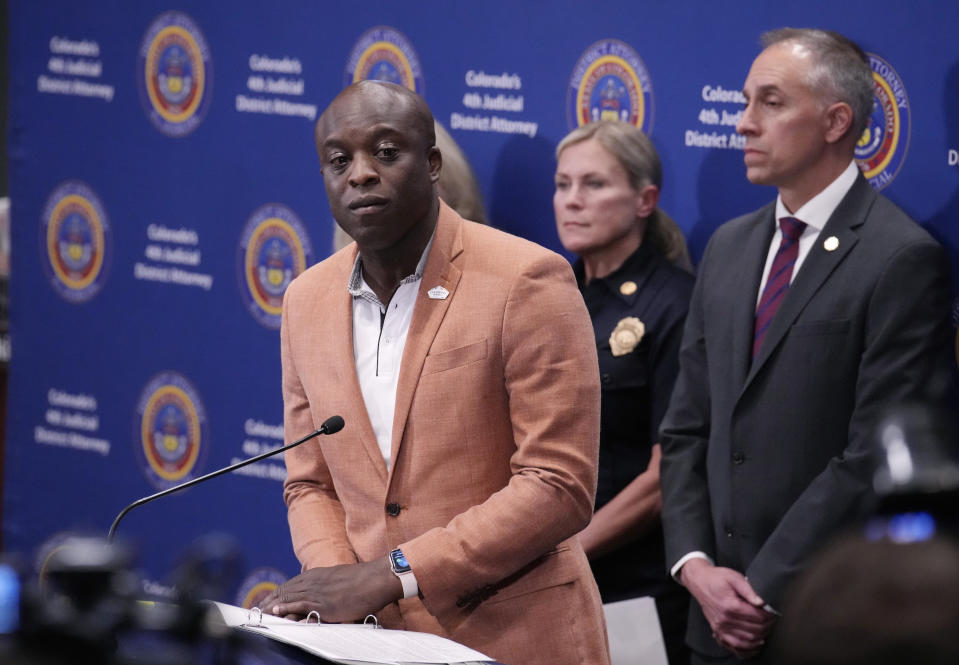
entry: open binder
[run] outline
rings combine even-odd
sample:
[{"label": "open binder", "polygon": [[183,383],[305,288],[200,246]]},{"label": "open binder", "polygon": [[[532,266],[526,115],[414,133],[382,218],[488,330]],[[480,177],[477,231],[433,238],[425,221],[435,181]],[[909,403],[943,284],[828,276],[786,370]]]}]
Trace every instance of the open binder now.
[{"label": "open binder", "polygon": [[212,601],[226,625],[238,630],[247,631],[294,646],[332,662],[348,665],[479,665],[494,662],[491,658],[454,641],[431,634],[409,631],[383,629],[374,623],[358,624],[330,624],[298,622],[265,614],[256,609],[251,610]]}]

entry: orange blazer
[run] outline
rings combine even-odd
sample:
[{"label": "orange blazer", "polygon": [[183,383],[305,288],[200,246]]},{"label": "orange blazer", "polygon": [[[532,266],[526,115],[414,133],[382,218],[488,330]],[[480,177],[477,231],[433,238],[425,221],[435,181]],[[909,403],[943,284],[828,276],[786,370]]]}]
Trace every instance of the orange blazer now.
[{"label": "orange blazer", "polygon": [[[330,415],[341,414],[347,423],[340,433],[311,442],[286,453],[288,477],[283,488],[294,549],[304,569],[373,560],[400,546],[416,574],[421,596],[396,602],[377,613],[382,625],[436,633],[457,640],[510,665],[608,663],[606,635],[599,594],[576,534],[591,518],[597,471],[600,391],[592,328],[568,261],[538,245],[462,219],[442,201],[437,227],[419,291],[400,370],[392,435],[392,465],[387,471],[367,415],[353,362],[352,305],[346,284],[358,250],[353,244],[303,273],[286,290],[281,335],[286,437],[291,440],[314,430]],[[444,287],[447,297],[429,297],[433,287]]]}]

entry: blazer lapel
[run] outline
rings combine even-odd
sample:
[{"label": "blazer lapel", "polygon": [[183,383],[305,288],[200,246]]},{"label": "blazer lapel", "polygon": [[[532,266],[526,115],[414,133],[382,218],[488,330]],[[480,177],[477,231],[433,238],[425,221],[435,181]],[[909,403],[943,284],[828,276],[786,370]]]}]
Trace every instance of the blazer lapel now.
[{"label": "blazer lapel", "polygon": [[[413,397],[426,357],[443,319],[455,295],[455,291],[462,273],[452,262],[462,250],[461,226],[463,222],[454,211],[441,200],[439,217],[433,242],[418,293],[403,355],[397,389],[392,433],[391,458],[396,461],[401,446]],[[429,292],[436,287],[443,287],[449,293],[444,298],[429,297]],[[389,469],[391,478],[395,464]]]},{"label": "blazer lapel", "polygon": [[356,257],[357,249],[353,244],[353,251],[345,262],[341,278],[330,284],[330,297],[323,299],[316,309],[319,317],[314,328],[320,332],[324,344],[328,344],[331,352],[323,356],[332,360],[326,381],[337,390],[342,391],[345,403],[350,406],[353,417],[347,420],[347,426],[355,431],[379,476],[385,484],[387,477],[387,471],[368,414],[356,370],[354,355],[352,298],[347,291],[347,281]]},{"label": "blazer lapel", "polygon": [[[742,247],[742,260],[737,262],[737,271],[731,286],[732,300],[730,313],[734,332],[729,338],[735,341],[731,350],[733,357],[732,368],[735,373],[732,386],[743,386],[750,368],[756,305],[759,287],[761,281],[770,242],[774,232],[773,217],[774,207],[767,206],[757,212],[754,222],[748,231]],[[729,260],[736,262],[735,257]]]},{"label": "blazer lapel", "polygon": [[[858,241],[857,227],[863,223],[876,193],[860,173],[853,186],[830,217],[794,279],[767,331],[760,351],[753,363],[747,378],[747,385],[766,362],[810,300],[820,289],[835,269],[849,253]],[[838,246],[828,251],[823,244],[831,237],[838,239]]]}]

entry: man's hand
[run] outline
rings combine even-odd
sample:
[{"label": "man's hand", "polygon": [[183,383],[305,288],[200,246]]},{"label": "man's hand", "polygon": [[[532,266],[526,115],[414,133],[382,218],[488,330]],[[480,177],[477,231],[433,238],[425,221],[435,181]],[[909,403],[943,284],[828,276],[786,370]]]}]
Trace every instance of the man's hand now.
[{"label": "man's hand", "polygon": [[324,622],[348,622],[363,619],[366,615],[376,612],[391,602],[403,597],[402,585],[392,571],[387,556],[370,562],[310,569],[284,583],[262,601],[264,612],[295,620],[303,619],[312,611],[317,611]]},{"label": "man's hand", "polygon": [[682,582],[699,603],[718,643],[739,658],[748,658],[758,653],[776,620],[775,615],[763,609],[764,603],[743,575],[732,569],[715,566],[703,559],[696,558],[685,562],[680,573]]}]

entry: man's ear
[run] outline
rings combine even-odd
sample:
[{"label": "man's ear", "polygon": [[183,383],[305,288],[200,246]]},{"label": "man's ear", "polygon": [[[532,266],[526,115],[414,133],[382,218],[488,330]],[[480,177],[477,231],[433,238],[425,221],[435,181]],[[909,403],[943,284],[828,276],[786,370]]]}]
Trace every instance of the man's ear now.
[{"label": "man's ear", "polygon": [[442,167],[442,156],[440,150],[436,146],[432,146],[428,152],[427,158],[428,158],[431,182],[435,183],[438,181],[440,172]]},{"label": "man's ear", "polygon": [[[845,102],[837,102],[827,107],[824,113],[824,138],[827,143],[835,143],[845,137],[850,130],[853,124],[854,115],[851,106]],[[859,137],[855,137],[857,141]]]}]

